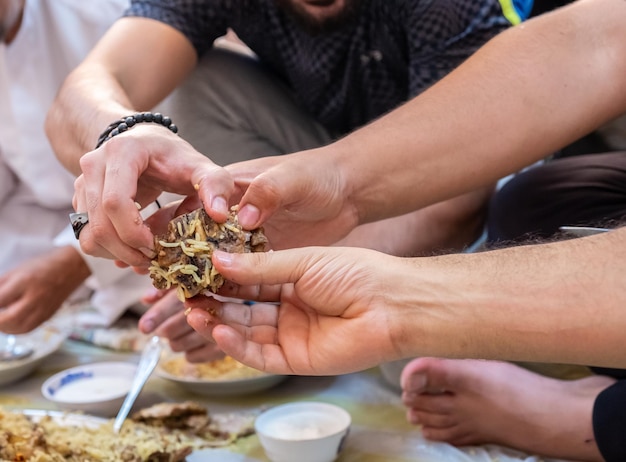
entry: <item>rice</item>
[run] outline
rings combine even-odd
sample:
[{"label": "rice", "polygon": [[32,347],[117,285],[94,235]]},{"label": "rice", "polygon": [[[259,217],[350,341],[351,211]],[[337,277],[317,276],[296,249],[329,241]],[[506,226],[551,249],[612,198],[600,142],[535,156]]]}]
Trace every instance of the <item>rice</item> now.
[{"label": "rice", "polygon": [[80,426],[76,424],[66,424],[53,417],[47,415],[37,420],[18,412],[13,412],[0,408],[0,461],[63,462],[118,462],[165,461],[172,462],[183,461],[187,455],[195,449],[223,446],[231,443],[238,435],[227,437],[205,434],[200,437],[191,432],[151,426],[130,420],[126,421],[119,434],[113,434],[113,420],[91,426]]}]

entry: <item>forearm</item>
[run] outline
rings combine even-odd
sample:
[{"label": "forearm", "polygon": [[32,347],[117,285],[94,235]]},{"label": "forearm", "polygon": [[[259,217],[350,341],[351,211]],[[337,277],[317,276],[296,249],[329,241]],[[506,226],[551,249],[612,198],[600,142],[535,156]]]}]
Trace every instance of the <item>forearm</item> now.
[{"label": "forearm", "polygon": [[490,42],[447,77],[404,106],[336,143],[327,154],[338,160],[351,200],[359,211],[361,223],[405,213],[485,185],[536,161],[626,110],[626,27],[626,3],[622,0],[586,0],[563,9],[557,14],[548,14],[506,31]]},{"label": "forearm", "polygon": [[408,277],[412,283],[407,289],[416,295],[412,302],[405,302],[397,317],[398,347],[405,356],[421,355],[567,363],[617,367],[626,367],[626,354],[623,348],[623,337],[626,326],[626,292],[623,279],[626,269],[626,252],[623,243],[626,238],[626,228],[603,235],[529,247],[519,247],[461,256],[453,255],[428,259],[415,259],[411,261],[412,268]]},{"label": "forearm", "polygon": [[424,208],[408,214],[358,226],[347,236],[335,245],[339,246],[365,247],[392,255],[410,257],[462,251],[478,239],[483,231],[488,200],[492,191],[491,187],[476,191],[442,202]]},{"label": "forearm", "polygon": [[[85,65],[80,67],[67,78],[48,114],[46,122],[46,131],[52,147],[63,165],[71,172],[76,175],[80,175],[79,159],[86,153],[94,149],[100,133],[113,121],[125,115],[131,114],[134,109],[119,84],[106,73],[98,71],[98,65]],[[92,91],[95,87],[103,91]]]},{"label": "forearm", "polygon": [[[115,23],[84,61],[67,77],[50,109],[46,122],[46,132],[60,161],[74,174],[80,174],[79,159],[85,153],[94,149],[99,135],[113,121],[138,111],[149,110],[170,93],[194,66],[197,60],[194,48],[181,33],[157,21],[139,18],[123,18]],[[145,37],[159,37],[159,45],[155,46]],[[124,49],[125,53],[119,53],[119,49]]]}]

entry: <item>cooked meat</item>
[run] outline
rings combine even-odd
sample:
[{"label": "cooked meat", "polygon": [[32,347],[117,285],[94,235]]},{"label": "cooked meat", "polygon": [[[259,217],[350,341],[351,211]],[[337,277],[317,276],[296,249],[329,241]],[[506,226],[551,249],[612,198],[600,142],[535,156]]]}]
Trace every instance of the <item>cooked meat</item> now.
[{"label": "cooked meat", "polygon": [[151,426],[160,427],[162,426],[171,429],[192,430],[194,434],[200,435],[205,428],[210,424],[211,419],[206,408],[194,402],[187,401],[182,403],[161,403],[141,410],[132,415],[131,419],[136,422],[144,423]]},{"label": "cooked meat", "polygon": [[187,214],[177,217],[168,224],[168,233],[155,237],[155,248],[157,255],[150,268],[150,274],[155,288],[164,289],[176,287],[179,299],[183,301],[206,290],[215,293],[224,284],[224,279],[214,268],[211,261],[212,254],[215,249],[233,253],[256,252],[265,250],[268,242],[261,228],[245,232],[238,223],[235,209],[233,209],[225,223],[217,223],[209,217],[203,209],[198,209]]}]

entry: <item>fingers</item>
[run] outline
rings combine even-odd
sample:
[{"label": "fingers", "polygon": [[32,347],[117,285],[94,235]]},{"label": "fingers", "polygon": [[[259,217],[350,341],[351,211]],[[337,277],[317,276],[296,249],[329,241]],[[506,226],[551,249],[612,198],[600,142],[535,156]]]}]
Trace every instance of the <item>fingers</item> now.
[{"label": "fingers", "polygon": [[284,160],[284,156],[275,156],[271,157],[263,157],[249,160],[228,165],[225,168],[229,171],[235,182],[236,190],[236,196],[231,197],[231,200],[235,201],[239,201],[254,179],[262,173],[273,167]]},{"label": "fingers", "polygon": [[195,308],[188,316],[188,323],[205,337],[209,330],[218,347],[226,354],[240,362],[256,369],[272,373],[287,374],[292,374],[293,371],[287,362],[281,346],[273,343],[260,343],[249,337],[251,330],[241,330],[225,324],[220,324],[210,327],[212,321],[210,313]]},{"label": "fingers", "polygon": [[205,342],[201,347],[185,351],[185,357],[188,362],[193,363],[201,363],[213,361],[218,360],[224,358],[225,354],[215,343]]},{"label": "fingers", "polygon": [[[184,352],[196,362],[213,360],[219,358],[222,354],[215,344],[210,336],[204,337],[193,330],[187,322],[183,304],[177,299],[174,291],[170,291],[159,299],[139,320],[139,330],[147,334],[154,333],[160,337],[167,339],[173,352]],[[152,294],[156,298],[161,294]]]},{"label": "fingers", "polygon": [[[148,257],[152,252],[152,234],[147,226],[145,226],[135,203],[137,179],[125,181],[124,185],[118,188],[112,187],[110,180],[106,192],[105,185],[106,166],[100,160],[99,154],[92,152],[84,155],[81,159],[80,163],[83,173],[75,182],[74,206],[77,211],[89,213],[89,222],[83,229],[80,235],[81,249],[91,255],[107,258],[115,258],[133,266],[144,267],[149,263]],[[117,217],[123,217],[123,222],[117,227],[112,223],[110,213]],[[121,236],[130,237],[131,242],[125,242]],[[122,235],[118,235],[118,229],[122,230]],[[106,149],[106,144],[100,149]]]},{"label": "fingers", "polygon": [[223,168],[211,163],[209,164],[205,163],[199,168],[195,169],[192,173],[191,178],[194,189],[196,189],[204,205],[204,209],[211,218],[220,223],[226,221],[229,213],[229,203],[231,195],[234,193],[235,189],[234,181],[228,172]]},{"label": "fingers", "polygon": [[88,254],[120,260],[131,267],[147,267],[154,253],[153,232],[143,220],[135,203],[145,205],[153,201],[164,191],[187,196],[199,195],[208,214],[217,221],[223,222],[227,219],[230,197],[235,189],[234,181],[228,172],[197,152],[187,142],[161,127],[138,127],[108,141],[98,149],[84,155],[80,162],[83,174],[76,180],[75,187],[76,191],[73,202],[75,210],[89,213],[89,223],[80,234],[81,247]]},{"label": "fingers", "polygon": [[0,309],[0,331],[10,334],[22,334],[27,333],[34,329],[51,317],[55,310],[46,304],[22,298],[4,309]]},{"label": "fingers", "polygon": [[178,327],[176,318],[172,319],[175,315],[180,315],[179,324],[182,319],[182,324],[186,327],[186,321],[184,317],[184,305],[178,300],[174,291],[170,291],[163,295],[162,292],[154,291],[152,298],[154,303],[141,317],[138,324],[140,331],[145,334],[150,334],[154,332],[168,337],[173,336],[180,331],[180,327]]},{"label": "fingers", "polygon": [[228,302],[224,303],[213,300],[208,308],[210,312],[203,309],[194,308],[187,316],[187,321],[199,334],[208,339],[213,339],[220,349],[226,354],[243,363],[260,370],[277,373],[293,373],[278,342],[277,333],[278,307],[273,305],[256,304],[252,306]]},{"label": "fingers", "polygon": [[[244,229],[253,229],[259,227],[265,222],[280,208],[284,205],[284,198],[289,198],[290,202],[297,201],[300,197],[299,193],[302,189],[302,178],[294,173],[298,171],[286,169],[282,162],[276,166],[256,176],[248,186],[239,204],[238,219]],[[234,172],[240,175],[241,181],[247,181],[250,172],[241,167]]]}]

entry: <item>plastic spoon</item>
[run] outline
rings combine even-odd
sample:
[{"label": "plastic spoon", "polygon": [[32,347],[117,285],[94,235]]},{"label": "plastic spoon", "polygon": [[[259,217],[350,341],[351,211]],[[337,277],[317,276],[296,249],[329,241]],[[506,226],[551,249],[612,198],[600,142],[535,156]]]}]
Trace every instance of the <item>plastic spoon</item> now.
[{"label": "plastic spoon", "polygon": [[119,432],[135,401],[157,364],[161,354],[162,346],[158,336],[153,336],[143,350],[131,388],[124,401],[115,419],[113,429],[116,434]]}]

